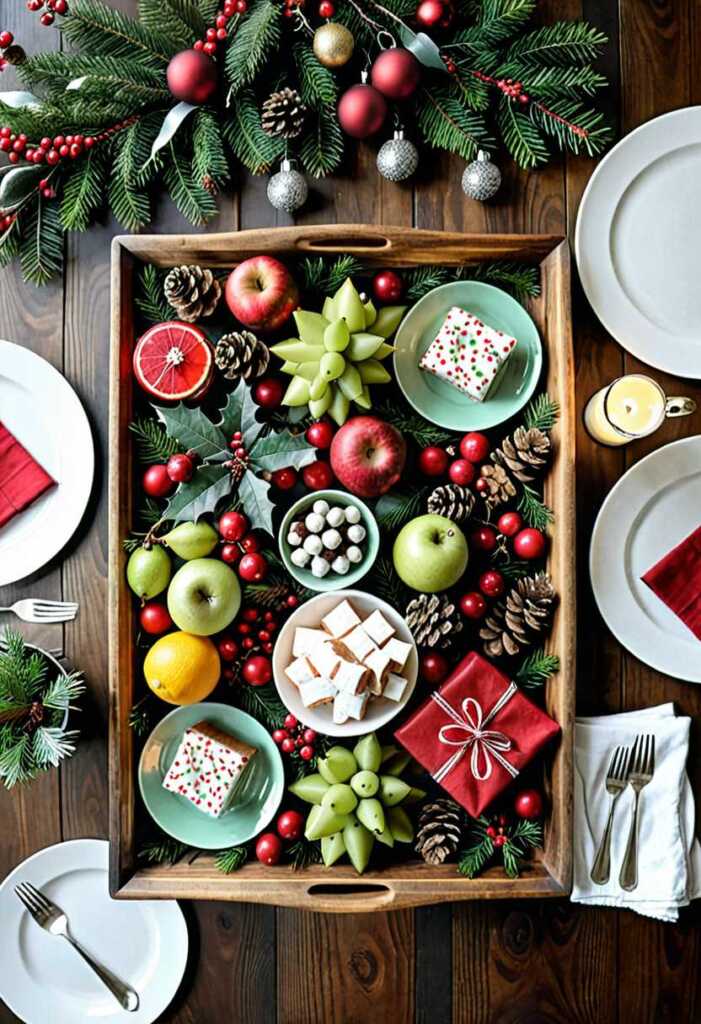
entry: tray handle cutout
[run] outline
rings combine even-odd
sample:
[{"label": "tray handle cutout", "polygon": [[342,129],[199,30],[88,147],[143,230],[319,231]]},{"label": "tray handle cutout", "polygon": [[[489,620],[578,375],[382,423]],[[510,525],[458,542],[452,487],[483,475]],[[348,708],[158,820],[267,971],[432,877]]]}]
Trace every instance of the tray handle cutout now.
[{"label": "tray handle cutout", "polygon": [[297,249],[306,252],[329,253],[355,253],[383,251],[392,250],[392,240],[381,234],[359,234],[348,237],[317,235],[319,236],[310,235],[299,238],[296,242]]},{"label": "tray handle cutout", "polygon": [[391,909],[396,897],[393,888],[387,884],[363,882],[353,883],[347,881],[343,883],[320,883],[310,885],[306,891],[305,909],[323,912],[350,912],[359,913]]}]

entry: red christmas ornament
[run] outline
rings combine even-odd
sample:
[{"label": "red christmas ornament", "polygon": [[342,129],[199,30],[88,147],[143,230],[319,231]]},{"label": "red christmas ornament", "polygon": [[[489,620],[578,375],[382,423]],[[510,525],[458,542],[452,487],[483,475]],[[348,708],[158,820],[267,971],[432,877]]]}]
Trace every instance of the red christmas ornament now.
[{"label": "red christmas ornament", "polygon": [[256,403],[263,408],[274,409],[279,407],[284,396],[285,388],[279,379],[275,377],[265,377],[256,384],[254,389],[253,396]]},{"label": "red christmas ornament", "polygon": [[193,460],[188,454],[178,453],[170,457],[166,466],[168,475],[173,482],[188,482],[192,478],[194,471],[194,464]]},{"label": "red christmas ornament", "polygon": [[523,523],[522,517],[518,512],[513,511],[502,514],[497,521],[497,526],[500,533],[507,537],[513,537],[522,529]]},{"label": "red christmas ornament", "polygon": [[180,52],[171,59],[167,71],[167,82],[170,92],[176,99],[197,105],[206,103],[217,89],[217,66],[205,52],[189,49]]},{"label": "red christmas ornament", "polygon": [[482,463],[487,457],[490,450],[490,444],[488,439],[484,434],[476,432],[470,432],[463,437],[460,443],[460,452],[463,458],[473,463]]},{"label": "red christmas ornament", "polygon": [[258,553],[250,553],[243,556],[238,566],[238,571],[240,578],[247,582],[261,582],[265,579],[268,569],[268,562],[262,554]]},{"label": "red christmas ornament", "polygon": [[274,833],[264,833],[258,838],[255,848],[256,857],[260,862],[269,866],[273,866],[278,864],[282,855],[283,847],[281,839]]},{"label": "red christmas ornament", "polygon": [[399,274],[390,270],[380,272],[374,276],[372,283],[373,294],[378,301],[390,303],[395,303],[399,301],[403,293],[403,281]]},{"label": "red christmas ornament", "polygon": [[276,824],[277,832],[282,839],[294,841],[300,839],[304,831],[305,820],[302,814],[294,810],[289,810],[282,813],[278,818]]},{"label": "red christmas ornament", "polygon": [[406,100],[413,94],[419,83],[421,71],[419,62],[409,50],[399,47],[394,47],[385,50],[376,58],[371,70],[371,77],[372,85],[387,98],[394,100]]},{"label": "red christmas ornament", "polygon": [[474,465],[465,458],[456,460],[450,465],[449,472],[450,480],[454,483],[461,486],[468,486],[474,478],[476,471]]},{"label": "red christmas ornament", "polygon": [[272,667],[270,659],[261,655],[256,655],[246,659],[243,664],[242,669],[242,674],[244,679],[249,685],[256,686],[263,686],[270,682],[272,678]]},{"label": "red christmas ornament", "polygon": [[331,0],[323,0],[319,5],[318,12],[320,17],[325,18],[332,18],[335,13],[335,8]]},{"label": "red christmas ornament", "polygon": [[220,535],[223,539],[229,542],[233,542],[240,541],[250,528],[249,519],[243,514],[236,511],[230,511],[224,513],[219,519],[217,528]]},{"label": "red christmas ornament", "polygon": [[483,596],[477,592],[469,592],[462,596],[460,600],[461,611],[465,617],[474,620],[480,619],[485,613],[487,606]]},{"label": "red christmas ornament", "polygon": [[307,429],[305,436],[307,441],[312,445],[319,449],[328,449],[332,442],[334,434],[334,430],[330,422],[322,420],[310,425]]},{"label": "red christmas ornament", "polygon": [[303,482],[308,489],[313,491],[327,489],[333,484],[333,472],[328,462],[316,461],[303,468]]},{"label": "red christmas ornament", "polygon": [[424,28],[431,28],[440,24],[446,13],[445,6],[440,0],[421,0],[416,10],[415,15],[416,20],[419,25]]},{"label": "red christmas ornament", "polygon": [[142,486],[147,495],[156,498],[163,498],[169,496],[175,489],[175,484],[168,474],[167,469],[165,465],[158,464],[149,467],[145,472],[142,479]]},{"label": "red christmas ornament", "polygon": [[515,812],[519,817],[529,819],[535,819],[541,817],[543,813],[543,800],[541,795],[535,788],[522,791],[515,796],[514,807]]},{"label": "red christmas ornament", "polygon": [[472,532],[470,536],[470,543],[476,549],[488,553],[494,551],[497,545],[497,537],[495,532],[491,527],[483,526]]},{"label": "red christmas ornament", "polygon": [[380,92],[370,84],[364,83],[354,85],[344,93],[338,105],[338,118],[340,126],[346,134],[354,138],[364,139],[378,132],[384,123],[387,111],[386,101]]},{"label": "red christmas ornament", "polygon": [[140,612],[140,624],[142,629],[147,633],[151,635],[157,635],[165,632],[172,627],[173,623],[170,615],[165,605],[155,601],[145,603]]},{"label": "red christmas ornament", "polygon": [[272,475],[271,481],[274,487],[283,491],[291,490],[296,485],[297,479],[297,474],[294,468],[290,467],[275,471]]},{"label": "red christmas ornament", "polygon": [[546,539],[542,532],[534,528],[527,528],[522,530],[515,536],[513,544],[515,554],[520,558],[526,560],[531,560],[539,558],[544,555],[546,547]]},{"label": "red christmas ornament", "polygon": [[448,673],[449,669],[449,665],[447,659],[441,654],[436,652],[432,652],[421,655],[419,675],[430,685],[438,685],[444,680]]},{"label": "red christmas ornament", "polygon": [[447,471],[450,457],[446,451],[436,446],[429,446],[421,451],[419,457],[419,467],[422,473],[427,476],[443,476]]},{"label": "red christmas ornament", "polygon": [[479,581],[480,590],[488,597],[495,598],[501,595],[504,591],[505,586],[502,574],[496,570],[488,570],[481,575]]}]

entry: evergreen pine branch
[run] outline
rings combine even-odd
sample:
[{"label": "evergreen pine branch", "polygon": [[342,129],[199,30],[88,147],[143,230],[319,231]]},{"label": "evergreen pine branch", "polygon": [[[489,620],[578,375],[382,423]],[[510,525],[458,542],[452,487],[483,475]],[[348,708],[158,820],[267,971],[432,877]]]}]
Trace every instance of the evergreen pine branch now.
[{"label": "evergreen pine branch", "polygon": [[0,268],[4,268],[14,261],[18,256],[20,252],[20,227],[19,223],[16,219],[4,232],[0,237]]},{"label": "evergreen pine branch", "polygon": [[226,874],[229,874],[241,869],[247,860],[248,852],[246,846],[236,846],[229,849],[219,851],[215,859],[215,865],[218,870]]},{"label": "evergreen pine branch", "polygon": [[6,788],[10,789],[20,783],[31,781],[37,775],[37,769],[32,757],[32,746],[29,734],[25,732],[16,737],[15,741],[10,744],[6,736],[7,727],[3,725],[0,729],[0,776]]},{"label": "evergreen pine branch", "polygon": [[316,257],[305,257],[301,263],[301,272],[304,290],[319,294],[328,295],[334,293],[343,283],[348,278],[362,273],[363,267],[359,260],[350,255],[338,256],[332,262],[322,256]]},{"label": "evergreen pine branch", "polygon": [[127,136],[122,152],[124,161],[124,174],[127,181],[135,186],[144,186],[154,179],[163,167],[163,151],[151,156],[153,144],[159,133],[165,116],[165,112],[162,108],[143,115],[124,132],[119,134],[118,139]]},{"label": "evergreen pine branch", "polygon": [[560,659],[555,655],[546,654],[542,649],[537,649],[525,657],[515,674],[515,680],[523,689],[534,689],[543,686],[551,676],[558,672],[560,668]]},{"label": "evergreen pine branch", "polygon": [[19,73],[24,84],[31,88],[42,84],[56,89],[55,102],[59,102],[68,82],[78,79],[85,79],[78,91],[96,88],[103,94],[108,93],[114,88],[126,90],[144,103],[158,99],[172,99],[165,87],[163,73],[129,56],[119,58],[102,55],[66,53],[61,51],[53,51],[29,56],[19,67]]},{"label": "evergreen pine branch", "polygon": [[380,497],[375,508],[375,517],[381,529],[393,533],[411,519],[420,514],[425,498],[431,488],[423,487],[415,490],[410,494],[392,491]]},{"label": "evergreen pine branch", "polygon": [[233,37],[227,51],[225,65],[227,75],[233,90],[238,91],[253,81],[279,46],[281,30],[282,8],[269,0],[254,0],[242,22]]},{"label": "evergreen pine branch", "polygon": [[311,865],[320,863],[322,859],[320,847],[320,843],[303,838],[291,844],[287,851],[288,859],[293,870],[301,870]]},{"label": "evergreen pine branch", "polygon": [[279,727],[288,711],[280,700],[274,687],[270,684],[260,687],[254,687],[243,683],[237,690],[237,699],[240,707],[270,729]]},{"label": "evergreen pine branch", "polygon": [[453,434],[427,421],[421,416],[405,406],[398,407],[390,403],[386,402],[376,408],[376,414],[381,418],[390,422],[405,436],[409,436],[421,447],[445,444],[456,439]]},{"label": "evergreen pine branch", "polygon": [[509,39],[531,16],[536,5],[536,0],[483,0],[479,7],[480,11],[479,18],[476,25],[466,30],[466,40],[477,48],[486,48],[493,47]]},{"label": "evergreen pine branch", "polygon": [[458,852],[457,868],[459,873],[469,878],[473,878],[482,871],[494,855],[494,845],[485,830],[487,826],[486,818],[481,817],[473,822],[469,837],[473,842]]},{"label": "evergreen pine branch", "polygon": [[313,109],[321,104],[330,105],[335,104],[338,96],[338,91],[335,78],[331,71],[319,63],[307,42],[299,42],[293,46],[292,53],[298,76],[300,94],[304,104]]},{"label": "evergreen pine branch", "polygon": [[137,307],[150,326],[171,319],[172,310],[163,295],[163,282],[164,274],[152,264],[146,264],[138,275],[138,288],[135,300]]},{"label": "evergreen pine branch", "polygon": [[275,161],[280,158],[285,149],[283,140],[268,135],[262,130],[260,108],[254,92],[250,89],[243,89],[237,96],[235,104],[231,107],[231,115],[224,124],[223,131],[227,142],[240,162],[253,174],[267,173]]},{"label": "evergreen pine branch", "polygon": [[177,441],[169,437],[165,429],[159,420],[149,417],[142,416],[137,418],[129,424],[129,429],[135,438],[136,458],[143,464],[164,463],[180,449]]},{"label": "evergreen pine branch", "polygon": [[344,138],[337,120],[335,108],[322,103],[316,111],[309,115],[307,127],[302,138],[300,150],[300,157],[304,170],[314,178],[321,178],[333,172],[341,162],[344,150]]},{"label": "evergreen pine branch", "polygon": [[195,852],[194,848],[163,834],[159,839],[148,841],[142,845],[137,854],[138,858],[150,864],[165,864],[173,865],[182,859],[188,854]]},{"label": "evergreen pine branch", "polygon": [[86,157],[69,170],[63,186],[60,207],[60,217],[65,230],[86,231],[94,214],[103,205],[107,170],[103,154],[97,149],[91,149]]},{"label": "evergreen pine branch", "polygon": [[504,96],[499,105],[497,117],[497,122],[504,144],[517,164],[522,168],[529,169],[546,162],[549,158],[549,153],[538,128],[529,115],[516,108],[514,104]]},{"label": "evergreen pine branch", "polygon": [[204,37],[210,19],[206,20],[196,2],[192,0],[139,0],[139,21],[148,29],[158,34],[165,29],[169,37],[177,41],[179,46],[184,49],[190,47],[196,38]]},{"label": "evergreen pine branch", "polygon": [[505,872],[508,877],[513,878],[518,876],[529,851],[542,845],[543,834],[541,823],[521,818],[508,835],[507,841],[501,848]]},{"label": "evergreen pine branch", "polygon": [[595,60],[600,50],[608,40],[604,33],[582,21],[563,22],[565,21],[541,27],[514,40],[509,47],[506,57],[507,61],[518,61],[523,64],[530,64],[554,66],[569,66],[573,64],[587,64]]},{"label": "evergreen pine branch", "polygon": [[405,287],[404,296],[407,302],[414,303],[434,289],[448,282],[451,275],[450,269],[445,267],[425,265],[413,268],[404,274],[404,283]]},{"label": "evergreen pine branch", "polygon": [[75,750],[75,742],[79,734],[75,730],[68,732],[57,726],[39,726],[33,735],[31,752],[33,771],[37,772],[50,767],[57,767],[63,759],[71,757]]},{"label": "evergreen pine branch", "polygon": [[523,304],[530,298],[535,298],[540,294],[539,269],[523,263],[507,261],[496,261],[480,264],[467,268],[464,275],[473,280],[491,283],[503,288]]},{"label": "evergreen pine branch", "polygon": [[226,183],[230,177],[229,164],[226,156],[221,129],[217,120],[212,111],[206,108],[201,108],[194,114],[194,124],[192,136],[193,148],[193,165],[194,179],[200,185],[204,185],[205,178],[210,178],[220,187]]},{"label": "evergreen pine branch", "polygon": [[484,119],[479,113],[465,109],[451,88],[436,89],[422,88],[419,93],[417,119],[418,126],[425,142],[435,148],[444,149],[457,154],[469,161],[475,157],[479,148],[490,148],[494,141],[489,135]]},{"label": "evergreen pine branch", "polygon": [[175,147],[172,141],[168,146],[170,157],[164,172],[164,180],[169,193],[174,203],[181,213],[195,226],[203,225],[217,214],[217,205],[211,194],[198,183],[193,180],[191,164]]},{"label": "evergreen pine branch", "polygon": [[115,218],[126,230],[135,231],[149,223],[151,218],[151,205],[149,195],[136,185],[134,172],[135,152],[139,137],[136,123],[131,128],[117,136],[114,143],[116,156],[109,181],[108,196],[108,203]]},{"label": "evergreen pine branch", "polygon": [[524,421],[527,429],[538,429],[545,432],[551,431],[557,421],[560,411],[558,403],[550,398],[547,393],[541,393],[529,403],[524,414]]},{"label": "evergreen pine branch", "polygon": [[[519,579],[529,575],[531,571],[530,563],[521,560],[509,558],[507,561],[498,563],[498,569],[506,582],[513,583]],[[496,555],[499,549],[498,548],[494,555]]]},{"label": "evergreen pine branch", "polygon": [[380,555],[369,574],[367,578],[368,584],[367,589],[397,610],[402,609],[407,605],[409,598],[409,591],[399,577],[390,558]]},{"label": "evergreen pine branch", "polygon": [[22,214],[22,239],[20,243],[20,262],[24,278],[35,285],[43,285],[60,272],[63,264],[63,246],[64,238],[57,204],[52,201],[47,201],[37,194],[37,198]]},{"label": "evergreen pine branch", "polygon": [[45,688],[41,696],[41,701],[45,708],[63,712],[66,708],[71,706],[72,702],[85,692],[86,687],[79,673],[73,672],[71,673],[59,673]]},{"label": "evergreen pine branch", "polygon": [[72,0],[69,17],[60,20],[59,29],[74,48],[93,55],[132,58],[157,68],[161,67],[179,50],[177,44],[169,45],[164,33],[152,30],[98,0]]},{"label": "evergreen pine branch", "polygon": [[534,101],[529,106],[529,114],[532,121],[556,141],[561,150],[568,150],[577,155],[583,152],[592,157],[602,151],[612,138],[612,128],[606,124],[602,113],[593,108],[585,108],[579,100],[566,97],[552,101],[548,108]]},{"label": "evergreen pine branch", "polygon": [[140,737],[144,737],[150,732],[154,722],[153,715],[154,709],[151,694],[148,694],[133,705],[129,712],[128,721],[129,728],[133,730],[134,734]]},{"label": "evergreen pine branch", "polygon": [[500,67],[500,73],[521,82],[531,98],[547,103],[566,97],[574,99],[583,96],[592,96],[607,84],[606,78],[589,65],[581,67],[548,67],[536,68],[514,62]]},{"label": "evergreen pine branch", "polygon": [[213,22],[218,11],[221,5],[221,0],[194,0],[195,3],[205,22],[208,26]]},{"label": "evergreen pine branch", "polygon": [[534,489],[524,484],[523,492],[518,505],[519,510],[530,527],[543,531],[547,529],[548,525],[553,521],[554,515],[552,511],[542,500]]}]

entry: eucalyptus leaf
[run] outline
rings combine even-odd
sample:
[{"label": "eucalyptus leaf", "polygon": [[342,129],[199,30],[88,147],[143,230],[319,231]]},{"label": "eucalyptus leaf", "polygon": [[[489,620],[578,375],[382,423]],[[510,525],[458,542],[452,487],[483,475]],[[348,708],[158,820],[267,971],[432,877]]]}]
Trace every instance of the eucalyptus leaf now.
[{"label": "eucalyptus leaf", "polygon": [[317,456],[316,449],[309,445],[301,434],[296,436],[286,432],[281,434],[272,433],[258,440],[249,451],[251,461],[258,469],[273,472],[279,469],[293,466],[297,468],[304,466],[314,461]]},{"label": "eucalyptus leaf", "polygon": [[173,138],[183,123],[191,113],[198,109],[195,105],[181,101],[172,108],[165,117],[158,135],[154,141],[152,146],[150,159],[154,158],[160,150],[164,148]]},{"label": "eucalyptus leaf", "polygon": [[185,449],[194,451],[204,460],[217,457],[227,450],[228,440],[224,433],[199,408],[191,409],[181,402],[171,408],[153,406],[159,418],[164,425],[168,436],[179,441]]},{"label": "eucalyptus leaf", "polygon": [[180,485],[175,493],[169,500],[163,518],[176,522],[187,521],[196,521],[207,512],[213,512],[220,501],[231,492],[231,477],[228,469],[220,465],[203,465],[196,471],[191,481]]},{"label": "eucalyptus leaf", "polygon": [[45,168],[33,165],[14,168],[3,175],[0,184],[0,208],[7,210],[13,209],[21,203],[35,191],[39,182],[46,174]]},{"label": "eucalyptus leaf", "polygon": [[247,516],[253,527],[267,531],[270,535],[274,535],[272,520],[273,505],[269,497],[270,484],[249,470],[245,472],[238,486],[238,496],[242,510]]}]

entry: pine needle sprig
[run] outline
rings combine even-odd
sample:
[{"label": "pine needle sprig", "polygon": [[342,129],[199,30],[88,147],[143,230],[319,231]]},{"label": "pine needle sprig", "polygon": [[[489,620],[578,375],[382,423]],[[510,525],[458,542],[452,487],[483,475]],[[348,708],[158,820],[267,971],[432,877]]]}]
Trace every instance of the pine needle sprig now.
[{"label": "pine needle sprig", "polygon": [[148,734],[153,726],[154,722],[155,709],[151,694],[147,694],[146,696],[135,702],[130,710],[128,718],[128,725],[135,735],[142,737]]},{"label": "pine needle sprig", "polygon": [[241,869],[244,865],[248,856],[248,849],[244,846],[235,846],[218,852],[215,859],[215,865],[218,870],[225,874],[230,874]]},{"label": "pine needle sprig", "polygon": [[414,303],[418,301],[434,289],[448,282],[451,276],[450,268],[427,265],[411,269],[404,274],[405,298],[407,302]]},{"label": "pine needle sprig", "polygon": [[542,500],[536,491],[529,486],[524,484],[522,494],[518,505],[518,509],[530,527],[544,531],[554,519],[554,513]]},{"label": "pine needle sprig", "polygon": [[260,721],[270,730],[279,727],[287,713],[287,710],[280,700],[274,687],[269,684],[261,687],[256,687],[244,685],[238,688],[236,699],[239,706],[250,715]]},{"label": "pine needle sprig", "polygon": [[405,436],[411,437],[421,447],[432,445],[442,445],[455,440],[455,435],[429,422],[404,404],[400,407],[395,403],[386,402],[376,407],[376,413],[380,418],[388,421]]},{"label": "pine needle sprig", "polygon": [[310,257],[304,258],[301,263],[301,271],[304,290],[318,294],[330,294],[335,292],[347,278],[363,273],[363,267],[359,260],[349,254],[337,258],[330,262],[321,256],[316,258]]},{"label": "pine needle sprig", "polygon": [[560,410],[559,404],[546,393],[542,393],[530,402],[524,414],[524,421],[528,429],[538,429],[547,432],[553,428],[558,419]]},{"label": "pine needle sprig", "polygon": [[490,838],[484,834],[480,834],[476,842],[471,846],[459,852],[458,856],[457,867],[459,873],[469,878],[474,878],[482,871],[494,854],[494,848]]},{"label": "pine needle sprig", "polygon": [[543,649],[538,649],[526,656],[516,672],[514,679],[518,685],[525,689],[536,689],[541,687],[548,681],[550,677],[558,672],[560,668],[560,660],[558,656],[545,653]]},{"label": "pine needle sprig", "polygon": [[137,857],[146,863],[154,865],[163,864],[173,865],[189,855],[194,855],[190,863],[199,855],[200,851],[186,844],[180,842],[168,836],[163,835],[159,838],[145,842],[138,851]]},{"label": "pine needle sprig", "polygon": [[137,418],[129,424],[129,430],[135,437],[136,456],[139,462],[145,464],[164,463],[180,449],[177,441],[169,436],[160,421],[154,418],[143,416]]},{"label": "pine needle sprig", "polygon": [[515,878],[519,876],[521,868],[531,849],[542,847],[543,837],[542,823],[521,818],[507,836],[507,841],[501,849],[502,853],[505,873],[510,878]]},{"label": "pine needle sprig", "polygon": [[321,863],[322,857],[319,843],[310,841],[303,838],[291,844],[287,851],[287,856],[289,860],[290,866],[294,871],[301,870],[313,864]]},{"label": "pine needle sprig", "polygon": [[170,319],[172,311],[163,294],[163,285],[166,274],[151,264],[146,264],[137,276],[137,290],[135,301],[137,307],[149,325],[153,325]]},{"label": "pine needle sprig", "polygon": [[405,607],[408,602],[409,596],[408,589],[399,577],[390,558],[381,555],[375,563],[368,577],[367,589],[396,609]]},{"label": "pine needle sprig", "polygon": [[465,276],[476,281],[482,281],[496,285],[503,288],[511,294],[523,305],[529,299],[538,297],[540,291],[539,268],[522,263],[510,261],[495,261],[479,264],[465,269]]},{"label": "pine needle sprig", "polygon": [[383,531],[392,532],[397,530],[411,519],[420,514],[425,498],[431,489],[427,487],[419,487],[410,494],[397,491],[391,491],[381,496],[375,507],[375,519]]},{"label": "pine needle sprig", "polygon": [[[507,551],[505,561],[500,562],[498,558],[493,558],[498,565],[499,571],[506,582],[513,583],[522,578],[529,575],[532,570],[532,564],[518,559],[512,559]],[[495,555],[499,553],[500,549],[496,548]]]}]

